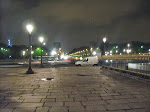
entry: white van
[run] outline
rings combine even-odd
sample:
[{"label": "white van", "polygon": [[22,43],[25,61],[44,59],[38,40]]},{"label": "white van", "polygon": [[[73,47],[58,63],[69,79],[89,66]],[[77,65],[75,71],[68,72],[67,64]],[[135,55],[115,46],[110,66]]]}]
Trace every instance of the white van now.
[{"label": "white van", "polygon": [[86,57],[85,59],[81,61],[78,61],[74,64],[77,66],[83,66],[86,65],[84,66],[89,65],[94,65],[92,66],[98,65],[98,57]]}]

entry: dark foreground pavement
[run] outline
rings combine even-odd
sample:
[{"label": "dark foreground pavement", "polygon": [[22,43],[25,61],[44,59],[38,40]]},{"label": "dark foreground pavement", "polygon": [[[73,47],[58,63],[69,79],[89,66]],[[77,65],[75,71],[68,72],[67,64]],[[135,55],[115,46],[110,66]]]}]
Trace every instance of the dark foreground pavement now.
[{"label": "dark foreground pavement", "polygon": [[[100,70],[100,67],[75,67],[70,67],[46,68],[34,68],[35,74],[31,74],[29,75],[25,74],[27,68],[0,68],[0,112],[150,112],[150,84],[143,79],[137,80],[130,77],[123,76],[114,72],[106,70]],[[40,80],[43,78],[55,78],[52,80]]]}]

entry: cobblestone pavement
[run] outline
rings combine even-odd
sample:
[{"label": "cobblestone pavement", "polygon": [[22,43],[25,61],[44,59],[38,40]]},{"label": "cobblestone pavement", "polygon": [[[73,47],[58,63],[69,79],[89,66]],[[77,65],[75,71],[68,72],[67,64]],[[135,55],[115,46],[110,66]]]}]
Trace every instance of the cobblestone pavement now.
[{"label": "cobblestone pavement", "polygon": [[[25,74],[27,68],[0,68],[0,112],[150,112],[150,84],[143,80],[139,80],[129,77],[123,76],[118,73],[106,70],[100,70],[100,67],[60,67],[58,68],[34,68],[35,74],[31,74],[29,75]],[[55,78],[52,80],[40,80],[43,78]]]}]

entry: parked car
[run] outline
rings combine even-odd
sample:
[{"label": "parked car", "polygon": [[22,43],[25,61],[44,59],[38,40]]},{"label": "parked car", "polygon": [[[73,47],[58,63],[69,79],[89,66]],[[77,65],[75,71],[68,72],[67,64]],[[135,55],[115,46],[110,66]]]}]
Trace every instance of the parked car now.
[{"label": "parked car", "polygon": [[98,65],[98,57],[86,57],[85,59],[81,61],[77,61],[75,64],[76,66],[80,66],[93,65],[93,66]]}]

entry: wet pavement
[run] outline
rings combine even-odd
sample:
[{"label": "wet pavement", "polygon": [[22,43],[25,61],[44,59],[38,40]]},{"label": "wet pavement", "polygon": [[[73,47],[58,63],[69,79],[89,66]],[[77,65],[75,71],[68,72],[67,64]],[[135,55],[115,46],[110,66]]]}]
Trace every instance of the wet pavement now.
[{"label": "wet pavement", "polygon": [[119,73],[103,69],[100,69],[100,66],[94,67],[80,67],[70,66],[72,67],[40,68],[33,68],[36,74],[25,74],[27,69],[28,68],[0,68],[0,112],[150,112],[150,83],[145,80]]}]

